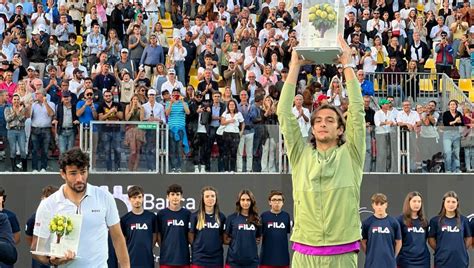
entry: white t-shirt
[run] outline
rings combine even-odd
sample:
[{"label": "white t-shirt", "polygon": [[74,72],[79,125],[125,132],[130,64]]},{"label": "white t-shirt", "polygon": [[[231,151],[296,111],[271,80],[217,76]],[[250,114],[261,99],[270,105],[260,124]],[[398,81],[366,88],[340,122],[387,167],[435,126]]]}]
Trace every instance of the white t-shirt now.
[{"label": "white t-shirt", "polygon": [[381,123],[388,121],[396,122],[396,118],[391,111],[387,111],[387,113],[384,113],[383,110],[379,110],[374,114],[375,132],[377,134],[382,134],[389,133],[395,130],[395,128],[391,126],[387,125],[381,125]]},{"label": "white t-shirt", "polygon": [[[261,70],[258,64],[256,63],[254,63],[250,68],[246,70],[246,81],[249,81],[248,76],[250,72],[252,72],[254,73],[256,77],[256,81],[259,81],[259,79],[261,75]],[[244,63],[244,67],[252,62],[255,58],[251,56],[247,57],[245,57]],[[257,57],[257,62],[258,62],[263,65],[264,63],[264,59],[260,57]]]},{"label": "white t-shirt", "polygon": [[407,123],[411,125],[413,125],[421,120],[418,113],[414,111],[410,111],[408,115],[405,111],[402,111],[397,114],[397,118],[396,121],[402,123]]},{"label": "white t-shirt", "polygon": [[239,127],[240,123],[244,122],[244,119],[241,113],[239,112],[233,116],[230,115],[227,111],[222,114],[222,118],[223,118],[226,120],[235,119],[235,121],[224,126],[223,128],[224,128],[223,132],[232,133],[238,133],[240,132],[240,128]]},{"label": "white t-shirt", "polygon": [[[293,107],[292,110],[293,113],[297,119],[303,138],[304,138],[308,137],[310,128],[311,128],[310,121],[306,122],[304,118],[303,117],[299,117],[300,115],[300,113],[296,107]],[[304,115],[309,119],[311,118],[311,115],[308,109],[304,107],[302,107]]]}]

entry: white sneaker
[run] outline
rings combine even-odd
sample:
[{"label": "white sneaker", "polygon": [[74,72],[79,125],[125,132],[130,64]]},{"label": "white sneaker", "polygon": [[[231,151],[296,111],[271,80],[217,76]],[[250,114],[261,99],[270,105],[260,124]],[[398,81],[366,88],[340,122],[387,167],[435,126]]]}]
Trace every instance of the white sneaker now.
[{"label": "white sneaker", "polygon": [[200,172],[202,173],[206,173],[206,171],[205,166],[202,166]]},{"label": "white sneaker", "polygon": [[38,173],[38,170],[34,169],[33,168],[32,173]]},{"label": "white sneaker", "polygon": [[193,172],[197,173],[200,173],[199,165],[195,165],[194,168],[195,166],[195,171]]},{"label": "white sneaker", "polygon": [[47,171],[43,168],[39,171],[41,172],[45,172]]}]

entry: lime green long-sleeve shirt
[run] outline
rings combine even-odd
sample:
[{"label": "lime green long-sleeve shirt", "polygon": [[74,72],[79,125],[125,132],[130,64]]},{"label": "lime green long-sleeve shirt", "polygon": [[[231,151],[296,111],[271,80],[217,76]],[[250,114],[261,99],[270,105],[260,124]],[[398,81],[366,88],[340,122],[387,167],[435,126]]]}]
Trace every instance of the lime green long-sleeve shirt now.
[{"label": "lime green long-sleeve shirt", "polygon": [[285,83],[279,101],[277,112],[287,151],[292,170],[292,177],[294,208],[294,219],[295,223],[291,237],[291,241],[313,246],[331,246],[345,244],[360,240],[361,236],[361,226],[359,213],[360,193],[365,157],[365,115],[361,90],[359,83],[355,79],[347,82],[349,104],[345,135],[346,142],[340,146],[336,146],[324,152],[317,150],[302,137],[297,120],[291,112],[295,89],[295,85]]}]

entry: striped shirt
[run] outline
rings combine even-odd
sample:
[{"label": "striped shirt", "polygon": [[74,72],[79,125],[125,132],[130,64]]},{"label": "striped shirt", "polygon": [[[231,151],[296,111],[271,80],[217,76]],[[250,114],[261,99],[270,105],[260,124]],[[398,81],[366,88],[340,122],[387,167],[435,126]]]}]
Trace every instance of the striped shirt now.
[{"label": "striped shirt", "polygon": [[[188,105],[187,104],[183,104],[181,101],[177,101],[171,106],[171,110],[168,119],[168,124],[170,129],[174,127],[185,127],[185,112],[184,105]],[[166,109],[169,109],[168,108],[171,104],[172,103],[168,102],[166,104]]]}]

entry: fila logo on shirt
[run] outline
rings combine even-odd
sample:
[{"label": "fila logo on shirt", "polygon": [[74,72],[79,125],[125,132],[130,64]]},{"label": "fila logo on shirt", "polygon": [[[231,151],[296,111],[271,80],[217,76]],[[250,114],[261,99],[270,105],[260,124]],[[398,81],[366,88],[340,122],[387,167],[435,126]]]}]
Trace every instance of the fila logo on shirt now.
[{"label": "fila logo on shirt", "polygon": [[421,227],[408,227],[408,232],[417,233],[425,233],[425,230]]},{"label": "fila logo on shirt", "polygon": [[171,219],[169,220],[167,220],[167,226],[183,226],[184,228],[185,224],[184,226],[184,222],[183,220]]},{"label": "fila logo on shirt", "polygon": [[454,226],[443,225],[441,228],[442,233],[443,232],[447,232],[456,233],[460,232],[459,228],[456,226],[452,227]]},{"label": "fila logo on shirt", "polygon": [[267,227],[268,228],[283,229],[287,228],[286,227],[284,223],[282,222],[278,223],[280,222],[268,222]]},{"label": "fila logo on shirt", "polygon": [[148,227],[146,223],[141,224],[139,223],[133,223],[135,224],[131,224],[130,227],[131,230],[148,230]]},{"label": "fila logo on shirt", "polygon": [[238,226],[238,230],[253,231],[255,231],[255,226],[251,224],[239,224]]},{"label": "fila logo on shirt", "polygon": [[372,229],[372,233],[390,234],[391,233],[389,228],[388,227],[382,228],[384,227],[373,227]]},{"label": "fila logo on shirt", "polygon": [[205,228],[210,229],[219,229],[220,227],[219,223],[215,222],[216,223],[206,222],[204,226]]}]

